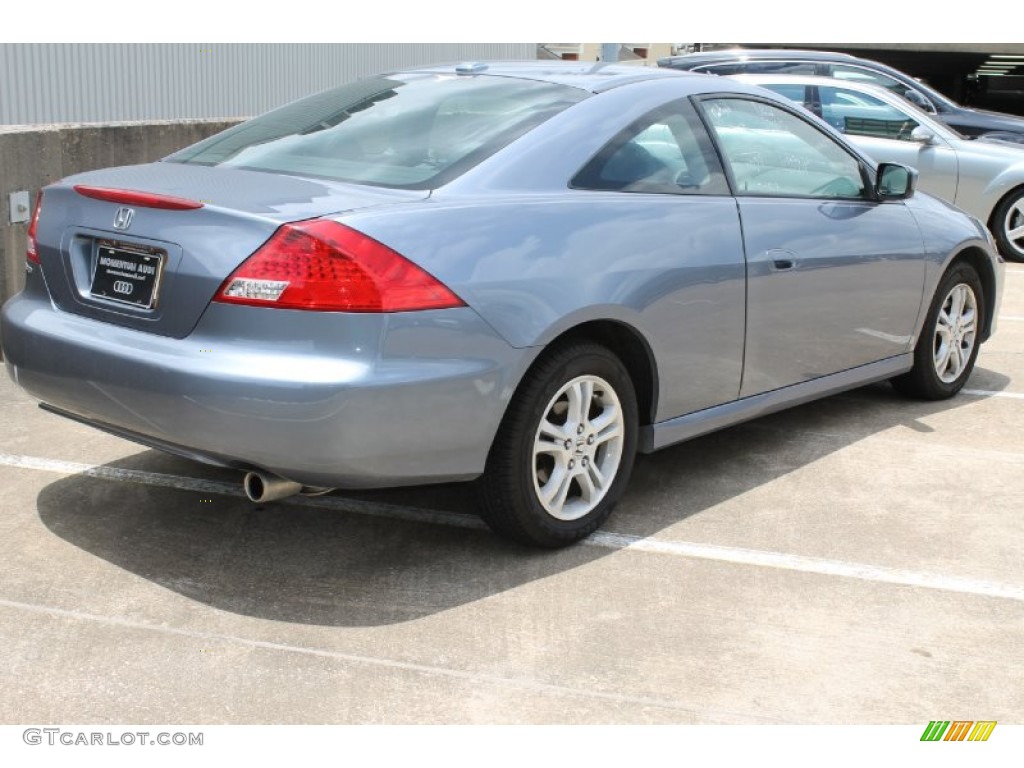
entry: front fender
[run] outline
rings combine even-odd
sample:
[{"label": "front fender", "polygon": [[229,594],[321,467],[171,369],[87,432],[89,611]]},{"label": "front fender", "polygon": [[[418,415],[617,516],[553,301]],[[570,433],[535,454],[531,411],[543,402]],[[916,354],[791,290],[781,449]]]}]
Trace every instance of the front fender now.
[{"label": "front fender", "polygon": [[925,267],[922,299],[914,332],[914,344],[920,337],[929,307],[939,282],[954,261],[968,258],[978,271],[985,289],[987,310],[982,329],[982,342],[994,332],[1002,296],[1003,276],[1005,267],[983,222],[942,200],[919,193],[908,201],[908,206],[917,221],[922,232],[925,251]]}]

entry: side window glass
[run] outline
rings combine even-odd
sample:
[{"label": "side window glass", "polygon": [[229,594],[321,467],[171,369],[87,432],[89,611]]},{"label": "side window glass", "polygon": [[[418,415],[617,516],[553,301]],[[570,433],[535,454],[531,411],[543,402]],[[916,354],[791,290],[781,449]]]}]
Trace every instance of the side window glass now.
[{"label": "side window glass", "polygon": [[788,99],[809,109],[811,106],[807,99],[807,86],[796,84],[779,84],[772,83],[768,84],[758,84]]},{"label": "side window glass", "polygon": [[[832,66],[832,76],[837,79],[872,84],[883,87],[905,99],[913,89],[905,84],[887,75],[858,67],[837,64]],[[918,92],[918,99],[924,98]]]},{"label": "side window glass", "polygon": [[693,71],[716,75],[725,76],[741,73],[745,71],[743,65],[738,63],[726,63],[722,64],[708,65],[699,67],[695,67]]},{"label": "side window glass", "polygon": [[813,62],[767,61],[751,61],[746,64],[744,71],[750,73],[785,74],[790,74],[815,75],[817,72],[817,65]]},{"label": "side window glass", "polygon": [[823,119],[842,132],[851,135],[911,141],[912,131],[920,124],[907,113],[871,95],[836,87],[819,87]]},{"label": "side window glass", "polygon": [[721,195],[730,193],[723,173],[705,132],[689,102],[682,100],[650,114],[636,122],[609,142],[571,181],[572,188],[640,193]]},{"label": "side window glass", "polygon": [[832,66],[832,76],[837,79],[879,85],[895,92],[906,88],[900,82],[881,73],[857,67],[838,64]]},{"label": "side window glass", "polygon": [[703,101],[705,112],[734,181],[736,194],[741,195],[858,199],[866,195],[866,187],[859,160],[822,131],[788,111],[764,102],[735,98],[712,98]]},{"label": "side window glass", "polygon": [[701,66],[694,69],[696,71],[720,75],[730,75],[743,73],[798,74],[817,75],[817,65],[813,62],[785,61],[753,61],[735,62]]}]

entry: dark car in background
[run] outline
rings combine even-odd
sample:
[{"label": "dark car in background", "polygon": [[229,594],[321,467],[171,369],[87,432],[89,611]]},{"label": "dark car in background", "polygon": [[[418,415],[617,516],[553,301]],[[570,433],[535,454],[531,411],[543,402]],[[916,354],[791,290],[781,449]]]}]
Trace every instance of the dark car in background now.
[{"label": "dark car in background", "polygon": [[759,74],[815,75],[876,84],[900,95],[967,137],[985,136],[1024,144],[1024,117],[970,108],[960,105],[922,82],[901,71],[875,61],[837,52],[781,49],[729,49],[660,58],[657,63],[661,67],[720,75]]}]

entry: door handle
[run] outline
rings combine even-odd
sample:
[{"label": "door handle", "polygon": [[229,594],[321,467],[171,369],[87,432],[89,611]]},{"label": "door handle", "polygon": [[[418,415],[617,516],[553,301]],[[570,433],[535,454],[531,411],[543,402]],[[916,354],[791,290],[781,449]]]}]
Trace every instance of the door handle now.
[{"label": "door handle", "polygon": [[797,261],[795,254],[791,251],[784,249],[770,249],[765,255],[770,263],[770,267],[772,271],[783,271],[790,270],[796,267]]}]

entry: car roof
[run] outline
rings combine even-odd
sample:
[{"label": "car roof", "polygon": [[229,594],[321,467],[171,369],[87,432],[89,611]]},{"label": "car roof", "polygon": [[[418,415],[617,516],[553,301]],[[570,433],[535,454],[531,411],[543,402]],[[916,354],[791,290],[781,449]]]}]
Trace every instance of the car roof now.
[{"label": "car roof", "polygon": [[684,76],[699,78],[708,77],[697,73],[690,73],[658,67],[597,62],[577,61],[526,60],[522,61],[478,61],[439,65],[400,70],[407,73],[461,74],[467,76],[483,75],[535,80],[570,86],[596,93],[630,83]]},{"label": "car roof", "polygon": [[939,102],[948,110],[960,109],[958,105],[936,89],[907,73],[881,62],[834,51],[797,49],[754,49],[733,48],[714,51],[701,52],[661,58],[657,62],[659,67],[671,68],[685,65],[686,69],[706,65],[754,60],[779,60],[848,63],[875,70],[903,82],[921,92],[934,102]]},{"label": "car roof", "polygon": [[902,104],[906,101],[897,96],[893,96],[886,88],[875,83],[813,75],[780,73],[742,73],[725,76],[730,79],[755,84],[762,82],[768,82],[782,84],[830,85],[882,96],[887,100]]},{"label": "car roof", "polygon": [[844,53],[831,51],[799,49],[754,49],[732,48],[672,56],[659,59],[659,66],[662,61],[692,63],[696,65],[706,63],[737,60],[760,59],[773,59],[786,58],[813,61],[830,61],[834,60],[849,61],[869,61]]}]

